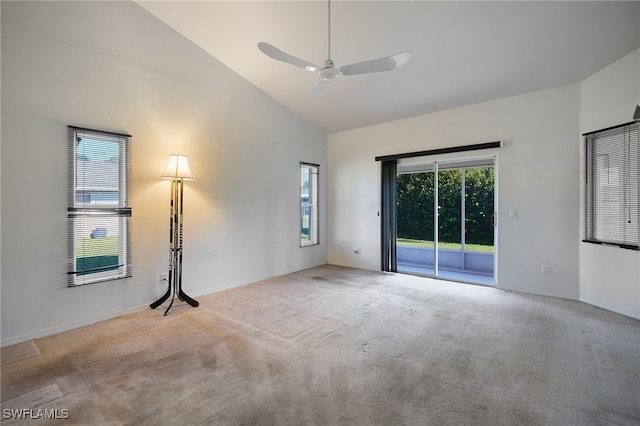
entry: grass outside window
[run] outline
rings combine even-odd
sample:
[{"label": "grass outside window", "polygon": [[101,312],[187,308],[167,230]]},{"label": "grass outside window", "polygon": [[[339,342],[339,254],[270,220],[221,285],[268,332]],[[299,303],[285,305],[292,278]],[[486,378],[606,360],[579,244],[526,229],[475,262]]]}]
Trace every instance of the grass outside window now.
[{"label": "grass outside window", "polygon": [[[429,248],[434,248],[434,243],[433,241],[402,238],[397,238],[397,245],[400,246],[418,247]],[[471,252],[494,253],[494,245],[489,245],[473,244],[467,243],[465,246],[465,251]],[[460,243],[455,243],[439,242],[437,246],[441,249],[455,250],[459,251],[462,247]]]}]

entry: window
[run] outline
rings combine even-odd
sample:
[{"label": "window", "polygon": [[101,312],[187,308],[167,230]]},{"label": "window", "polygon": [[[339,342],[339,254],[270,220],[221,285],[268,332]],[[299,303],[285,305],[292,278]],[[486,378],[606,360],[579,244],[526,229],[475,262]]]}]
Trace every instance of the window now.
[{"label": "window", "polygon": [[640,222],[638,215],[640,210],[639,161],[638,122],[632,122],[611,128],[584,134],[585,152],[585,237],[584,242],[615,245],[625,248],[640,250],[640,238],[639,234]]},{"label": "window", "polygon": [[131,277],[130,225],[131,209],[129,205],[130,179],[130,135],[126,135],[79,128],[69,126],[68,131],[69,178],[68,186],[68,286],[76,286],[90,283]]},{"label": "window", "polygon": [[318,244],[318,182],[319,166],[314,164],[300,163],[301,177],[300,208],[300,247]]}]

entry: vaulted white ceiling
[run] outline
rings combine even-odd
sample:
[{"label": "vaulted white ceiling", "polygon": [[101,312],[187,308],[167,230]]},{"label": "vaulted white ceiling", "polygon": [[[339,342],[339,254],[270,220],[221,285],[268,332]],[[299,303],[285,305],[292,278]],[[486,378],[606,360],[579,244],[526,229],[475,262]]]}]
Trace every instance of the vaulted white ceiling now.
[{"label": "vaulted white ceiling", "polygon": [[412,59],[401,68],[388,72],[342,77],[332,83],[328,95],[319,99],[311,96],[317,80],[314,73],[271,59],[258,50],[257,43],[264,40],[292,55],[321,66],[327,57],[328,3],[315,1],[138,1],[140,5],[229,67],[312,124],[330,133],[578,82],[640,47],[640,2],[549,1],[471,2],[445,1],[355,1],[333,0],[331,4],[331,55],[336,67],[390,55],[407,49],[412,52]]}]

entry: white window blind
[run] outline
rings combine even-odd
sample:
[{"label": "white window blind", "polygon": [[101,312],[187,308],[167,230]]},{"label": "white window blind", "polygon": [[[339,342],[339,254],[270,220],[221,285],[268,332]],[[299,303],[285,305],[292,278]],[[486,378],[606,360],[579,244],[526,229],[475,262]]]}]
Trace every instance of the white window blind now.
[{"label": "white window blind", "polygon": [[103,281],[131,277],[130,222],[131,212],[129,199],[130,189],[130,135],[119,134],[69,126],[68,131],[69,174],[68,183],[68,285],[74,286]]},{"label": "white window blind", "polygon": [[640,250],[640,221],[639,217],[640,207],[639,139],[638,122],[631,122],[619,126],[584,134],[585,154],[585,237],[583,241],[594,243],[616,245],[625,248]]}]

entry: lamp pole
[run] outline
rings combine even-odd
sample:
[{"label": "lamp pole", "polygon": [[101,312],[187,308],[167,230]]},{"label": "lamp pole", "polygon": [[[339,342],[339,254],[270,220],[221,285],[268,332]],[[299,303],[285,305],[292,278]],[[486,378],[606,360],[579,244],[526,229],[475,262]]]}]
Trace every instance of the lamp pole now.
[{"label": "lamp pole", "polygon": [[150,309],[155,309],[163,303],[171,296],[171,302],[165,311],[164,316],[168,315],[176,297],[194,307],[199,306],[199,303],[185,293],[182,288],[183,233],[183,192],[185,179],[193,179],[188,163],[187,157],[182,156],[172,155],[163,177],[171,179],[170,214],[169,259],[168,287],[165,293],[156,301],[150,305]]}]

